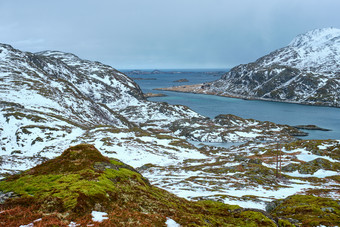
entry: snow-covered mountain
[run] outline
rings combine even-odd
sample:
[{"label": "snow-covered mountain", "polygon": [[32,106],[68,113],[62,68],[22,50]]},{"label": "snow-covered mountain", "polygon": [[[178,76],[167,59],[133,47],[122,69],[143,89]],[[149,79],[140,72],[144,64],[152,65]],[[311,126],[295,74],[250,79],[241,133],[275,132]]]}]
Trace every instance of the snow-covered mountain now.
[{"label": "snow-covered mountain", "polygon": [[237,97],[246,98],[252,98],[279,101],[318,105],[322,105],[340,107],[340,29],[332,28],[326,28],[324,29],[318,29],[299,35],[287,46],[277,50],[251,63],[237,66],[221,77],[221,79],[213,82],[205,84],[195,92]]},{"label": "snow-covered mountain", "polygon": [[106,126],[111,129],[128,130],[139,126],[140,122],[146,125],[150,122],[159,126],[168,124],[178,119],[194,117],[203,117],[186,107],[182,106],[171,106],[165,103],[152,103],[145,100],[142,92],[135,82],[123,74],[109,66],[96,62],[83,60],[72,54],[53,51],[47,51],[34,54],[20,51],[6,44],[0,44],[0,147],[2,160],[9,160],[17,155],[21,155],[27,158],[30,156],[39,161],[39,157],[55,157],[53,152],[56,148],[65,149],[70,144],[83,138],[90,130],[100,127]]}]

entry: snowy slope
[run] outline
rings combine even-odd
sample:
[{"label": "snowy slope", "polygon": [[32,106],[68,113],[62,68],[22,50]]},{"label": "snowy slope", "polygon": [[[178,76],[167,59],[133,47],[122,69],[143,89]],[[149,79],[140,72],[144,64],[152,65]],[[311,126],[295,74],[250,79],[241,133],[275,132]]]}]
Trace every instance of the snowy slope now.
[{"label": "snowy slope", "polygon": [[317,29],[298,36],[287,46],[277,50],[251,63],[237,66],[232,69],[219,80],[209,83],[203,84],[201,93],[205,93],[246,98],[253,98],[269,100],[291,102],[316,105],[322,105],[340,107],[340,29],[332,28],[327,28],[323,29]]},{"label": "snowy slope", "polygon": [[[16,155],[27,158],[31,157],[31,166],[45,158],[56,157],[55,150],[63,150],[73,143],[79,142],[92,129],[104,126],[108,126],[110,130],[116,129],[123,130],[135,127],[142,123],[147,124],[151,119],[154,124],[158,121],[164,126],[180,118],[201,117],[198,114],[187,108],[153,103],[146,101],[138,85],[125,75],[109,66],[96,62],[83,60],[72,54],[53,51],[46,51],[35,54],[19,51],[7,44],[0,44],[0,145],[2,160],[10,159]],[[21,167],[19,162],[17,167],[12,165],[11,169],[22,169],[30,166]]]},{"label": "snowy slope", "polygon": [[340,29],[330,28],[325,28],[323,29],[318,29],[310,31],[304,34],[298,35],[288,46],[262,58],[258,61],[264,66],[268,66],[276,64],[297,68],[297,69],[311,71],[317,73],[323,73],[329,77],[339,76],[340,56]]}]

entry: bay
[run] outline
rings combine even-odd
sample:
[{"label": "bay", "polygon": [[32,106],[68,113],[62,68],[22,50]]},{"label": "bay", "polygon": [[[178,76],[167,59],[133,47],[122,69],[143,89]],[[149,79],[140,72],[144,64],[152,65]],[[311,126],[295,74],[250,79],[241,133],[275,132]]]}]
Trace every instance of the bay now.
[{"label": "bay", "polygon": [[[155,93],[162,93],[168,96],[163,97],[157,97],[149,98],[150,101],[165,102],[172,104],[178,104],[188,106],[193,110],[205,116],[212,118],[220,114],[233,114],[245,118],[250,118],[265,121],[271,121],[276,123],[292,125],[307,125],[311,124],[316,125],[322,128],[330,129],[332,131],[318,131],[308,130],[309,136],[301,137],[304,139],[340,139],[340,108],[327,107],[303,105],[287,103],[253,100],[247,100],[208,95],[173,92],[152,90],[156,88],[202,83],[219,79],[222,74],[227,71],[226,69],[196,70],[161,70],[161,73],[156,74],[133,75],[125,71],[128,76],[139,79],[135,80],[140,86],[144,93],[150,92]],[[187,78],[188,82],[179,83],[174,81]]]}]

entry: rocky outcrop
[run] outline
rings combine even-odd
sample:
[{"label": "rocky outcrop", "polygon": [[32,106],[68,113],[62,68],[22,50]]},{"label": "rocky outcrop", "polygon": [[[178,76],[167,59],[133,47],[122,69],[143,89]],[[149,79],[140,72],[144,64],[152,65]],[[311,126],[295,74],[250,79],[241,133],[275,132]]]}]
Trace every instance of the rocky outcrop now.
[{"label": "rocky outcrop", "polygon": [[292,163],[282,167],[282,170],[288,172],[298,171],[301,174],[313,174],[317,171],[321,169],[326,170],[334,171],[338,171],[340,168],[340,164],[336,162],[332,162],[326,159],[320,158],[319,158],[314,159],[314,160],[300,164]]},{"label": "rocky outcrop", "polygon": [[307,195],[294,195],[281,200],[278,200],[272,203],[268,204],[267,209],[268,212],[275,217],[280,217],[283,219],[279,220],[279,226],[317,226],[321,225],[330,226],[336,226],[340,224],[339,219],[340,212],[340,208],[339,201],[333,200],[328,198],[324,198]]},{"label": "rocky outcrop", "polygon": [[293,136],[306,136],[308,134],[288,125],[282,125],[267,121],[260,121],[252,119],[246,119],[230,114],[222,114],[217,116],[212,120],[208,118],[203,119],[199,118],[181,119],[173,122],[169,127],[176,135],[183,136],[190,140],[207,142],[211,141],[218,142],[256,141],[287,141],[294,140]]}]

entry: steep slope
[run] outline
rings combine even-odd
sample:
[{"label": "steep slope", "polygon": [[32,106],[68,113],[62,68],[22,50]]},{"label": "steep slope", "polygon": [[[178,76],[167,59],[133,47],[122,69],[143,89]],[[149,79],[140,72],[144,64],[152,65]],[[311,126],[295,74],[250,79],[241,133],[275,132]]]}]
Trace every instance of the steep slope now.
[{"label": "steep slope", "polygon": [[[67,149],[58,157],[35,167],[19,175],[13,175],[4,181],[0,182],[0,221],[1,225],[21,225],[35,222],[44,225],[66,225],[70,223],[86,226],[90,224],[105,226],[166,226],[166,222],[178,223],[184,226],[219,226],[223,225],[276,226],[275,222],[260,212],[245,210],[238,206],[209,201],[192,202],[176,196],[152,185],[134,169],[118,160],[109,159],[105,157],[92,145],[82,144]],[[107,215],[106,220],[100,224],[89,216],[97,212]]]},{"label": "steep slope", "polygon": [[287,46],[277,50],[251,63],[237,66],[232,69],[218,80],[213,82],[200,85],[185,87],[176,87],[170,90],[201,93],[243,98],[250,99],[259,99],[288,102],[316,105],[320,105],[340,107],[340,29],[329,28],[317,29],[298,36]]},{"label": "steep slope", "polygon": [[[0,44],[0,148],[2,152],[1,170],[28,168],[28,166],[21,167],[19,155],[31,160],[31,165],[42,160],[57,155],[53,151],[66,149],[65,142],[70,143],[79,141],[89,130],[105,126],[109,128],[124,130],[133,128],[142,123],[146,124],[149,120],[162,122],[158,125],[166,124],[179,118],[200,117],[198,114],[183,106],[171,106],[164,103],[157,104],[146,101],[138,85],[129,78],[111,67],[97,62],[83,60],[72,54],[53,51],[46,51],[35,54],[21,51],[5,44]],[[9,161],[9,166],[3,166],[5,161]],[[17,160],[17,164],[11,163],[9,160]],[[136,118],[136,112],[140,112]],[[38,154],[32,151],[40,151]]]}]

